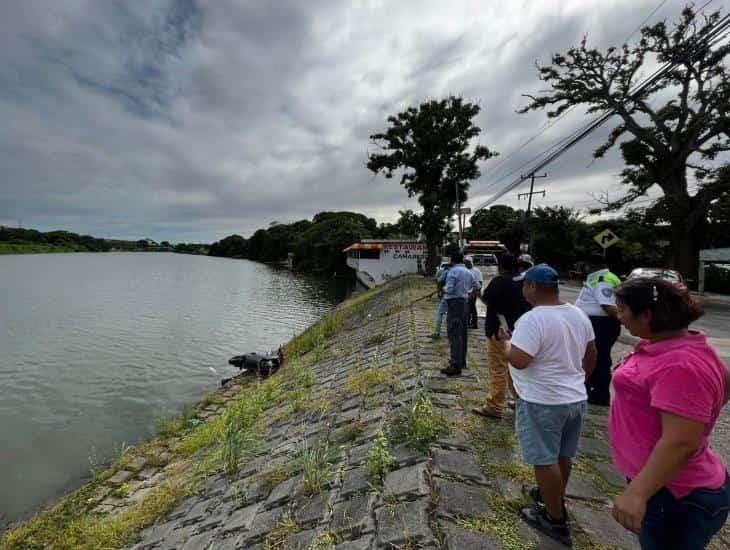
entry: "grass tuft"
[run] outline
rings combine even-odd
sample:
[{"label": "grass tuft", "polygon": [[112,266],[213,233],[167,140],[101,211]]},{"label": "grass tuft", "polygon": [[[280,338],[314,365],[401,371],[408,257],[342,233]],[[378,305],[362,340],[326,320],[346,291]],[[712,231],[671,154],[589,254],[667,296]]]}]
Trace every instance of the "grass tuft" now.
[{"label": "grass tuft", "polygon": [[409,446],[423,452],[427,452],[430,446],[440,435],[446,431],[448,424],[432,403],[427,390],[422,390],[417,395],[412,405],[405,410],[395,421],[393,427],[393,435],[396,440],[404,442]]},{"label": "grass tuft", "polygon": [[374,441],[370,448],[365,462],[365,466],[369,479],[373,484],[378,486],[382,485],[385,475],[395,467],[396,463],[395,459],[389,449],[389,442],[383,431],[379,431],[376,436]]},{"label": "grass tuft", "polygon": [[20,526],[8,532],[0,545],[1,550],[24,550],[46,548],[57,550],[96,550],[102,548],[118,548],[128,546],[138,532],[162,518],[185,496],[189,493],[189,488],[184,484],[171,481],[163,484],[152,491],[143,502],[113,517],[97,517],[89,515],[83,515],[75,504],[66,499],[31,522]]},{"label": "grass tuft", "polygon": [[292,517],[291,513],[287,513],[280,519],[278,523],[266,536],[263,542],[263,550],[285,550],[284,544],[287,538],[299,531],[299,528]]},{"label": "grass tuft", "polygon": [[338,450],[326,442],[310,447],[304,439],[300,447],[296,462],[297,467],[302,473],[302,477],[304,485],[308,494],[313,495],[321,493],[328,486],[335,476],[335,466],[338,455]]}]

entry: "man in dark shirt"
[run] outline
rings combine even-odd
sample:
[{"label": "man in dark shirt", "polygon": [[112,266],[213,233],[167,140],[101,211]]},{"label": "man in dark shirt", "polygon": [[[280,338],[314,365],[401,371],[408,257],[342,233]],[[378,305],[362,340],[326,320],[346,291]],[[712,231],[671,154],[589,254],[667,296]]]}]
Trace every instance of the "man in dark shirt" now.
[{"label": "man in dark shirt", "polygon": [[503,344],[499,338],[500,320],[499,315],[503,316],[509,331],[513,331],[516,320],[531,307],[522,294],[522,284],[513,280],[517,270],[517,262],[514,256],[506,254],[499,259],[500,274],[492,279],[484,291],[482,298],[487,307],[485,326],[485,330],[487,338],[487,353],[489,377],[489,384],[487,398],[483,406],[472,409],[474,413],[483,416],[499,418],[503,416],[508,385],[510,385],[508,366]]}]

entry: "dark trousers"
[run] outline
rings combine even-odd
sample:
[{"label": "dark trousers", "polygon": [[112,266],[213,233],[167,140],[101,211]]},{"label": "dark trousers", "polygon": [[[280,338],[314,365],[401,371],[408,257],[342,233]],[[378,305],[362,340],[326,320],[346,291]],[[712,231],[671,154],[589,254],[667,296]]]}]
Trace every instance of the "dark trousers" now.
[{"label": "dark trousers", "polygon": [[697,489],[682,499],[675,499],[667,489],[663,488],[649,500],[639,537],[642,550],[700,550],[706,548],[711,539],[723,526],[727,518],[730,505],[730,479],[726,479],[725,485],[718,489]]},{"label": "dark trousers", "polygon": [[447,311],[447,330],[450,346],[450,366],[461,369],[466,367],[467,339],[467,327],[468,307],[467,300],[462,298],[447,299],[448,310]]},{"label": "dark trousers", "polygon": [[611,350],[620,333],[621,327],[620,323],[617,319],[607,316],[603,317],[591,316],[590,320],[595,333],[595,342],[597,350],[597,361],[595,369],[586,383],[589,403],[601,405],[610,405],[611,365],[612,367]]},{"label": "dark trousers", "polygon": [[478,324],[478,315],[476,305],[477,299],[478,299],[476,295],[470,295],[468,298],[468,328],[477,328]]}]

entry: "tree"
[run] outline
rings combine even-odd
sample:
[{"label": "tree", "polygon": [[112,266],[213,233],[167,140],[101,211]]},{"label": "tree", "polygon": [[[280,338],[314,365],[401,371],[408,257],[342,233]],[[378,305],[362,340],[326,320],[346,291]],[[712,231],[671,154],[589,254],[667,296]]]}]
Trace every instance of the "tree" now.
[{"label": "tree", "polygon": [[545,262],[562,271],[568,270],[578,257],[579,236],[583,223],[577,210],[561,206],[559,207],[541,207],[534,210],[531,217],[531,223],[533,230],[533,236],[534,257],[541,262]]},{"label": "tree", "polygon": [[482,130],[472,122],[481,109],[478,105],[465,102],[462,98],[451,96],[445,99],[429,101],[388,118],[389,127],[385,132],[371,135],[370,139],[382,152],[368,154],[367,168],[376,173],[383,172],[387,178],[392,178],[397,171],[402,170],[400,182],[407,190],[409,197],[416,196],[423,209],[420,228],[426,237],[427,249],[427,270],[435,269],[438,261],[437,252],[450,228],[449,220],[455,213],[455,205],[466,202],[469,181],[479,177],[478,161],[487,159],[497,154],[482,145],[473,146],[472,141]]},{"label": "tree", "polygon": [[479,209],[470,217],[470,226],[466,233],[470,240],[497,240],[501,242],[510,250],[514,252],[518,250],[519,244],[525,240],[525,230],[523,220],[524,212],[505,205],[495,205],[487,209]]},{"label": "tree", "polygon": [[[719,154],[730,150],[730,81],[723,61],[730,49],[730,44],[713,46],[708,36],[720,18],[720,11],[700,18],[690,6],[682,11],[679,22],[669,29],[664,21],[642,29],[640,41],[632,46],[612,47],[603,52],[587,47],[585,37],[579,47],[570,48],[566,54],[553,54],[550,65],[539,67],[540,79],[552,85],[552,92],[538,97],[529,96],[532,102],[519,112],[549,107],[548,117],[557,117],[575,105],[587,105],[589,112],[612,111],[620,122],[611,132],[606,142],[593,153],[600,158],[624,136],[629,137],[619,145],[627,166],[620,174],[629,189],[624,197],[606,205],[608,209],[618,209],[630,203],[656,185],[663,191],[666,214],[671,227],[672,265],[686,276],[695,276],[698,259],[698,252],[706,224],[707,206],[716,198],[715,187],[702,184],[713,170],[712,162]],[[672,63],[671,69],[639,93],[633,92],[642,73],[654,72],[650,64],[654,58],[660,63]],[[700,179],[697,191],[692,195],[688,188],[687,170],[692,168]]]}]

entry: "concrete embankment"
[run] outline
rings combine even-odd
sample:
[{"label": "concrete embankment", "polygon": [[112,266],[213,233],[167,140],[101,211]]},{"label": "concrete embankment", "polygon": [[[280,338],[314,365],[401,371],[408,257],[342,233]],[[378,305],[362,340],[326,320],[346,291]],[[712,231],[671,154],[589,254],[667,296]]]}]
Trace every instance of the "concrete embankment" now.
[{"label": "concrete embankment", "polygon": [[[352,299],[287,345],[287,362],[277,375],[263,381],[243,380],[213,396],[186,417],[169,426],[164,436],[119,458],[114,467],[52,510],[10,533],[1,548],[52,547],[56,548],[219,549],[249,548],[276,549],[348,549],[395,548],[488,549],[559,548],[521,522],[516,511],[526,502],[521,485],[533,483],[531,471],[518,458],[512,417],[488,422],[469,413],[471,407],[481,402],[486,390],[486,348],[482,330],[470,332],[469,369],[460,377],[448,380],[439,371],[447,357],[447,342],[428,340],[437,301],[426,297],[432,290],[431,281],[411,276]],[[609,503],[625,482],[609,463],[605,411],[591,409],[573,477],[568,492],[577,549],[638,548],[637,540],[611,519]]]}]

